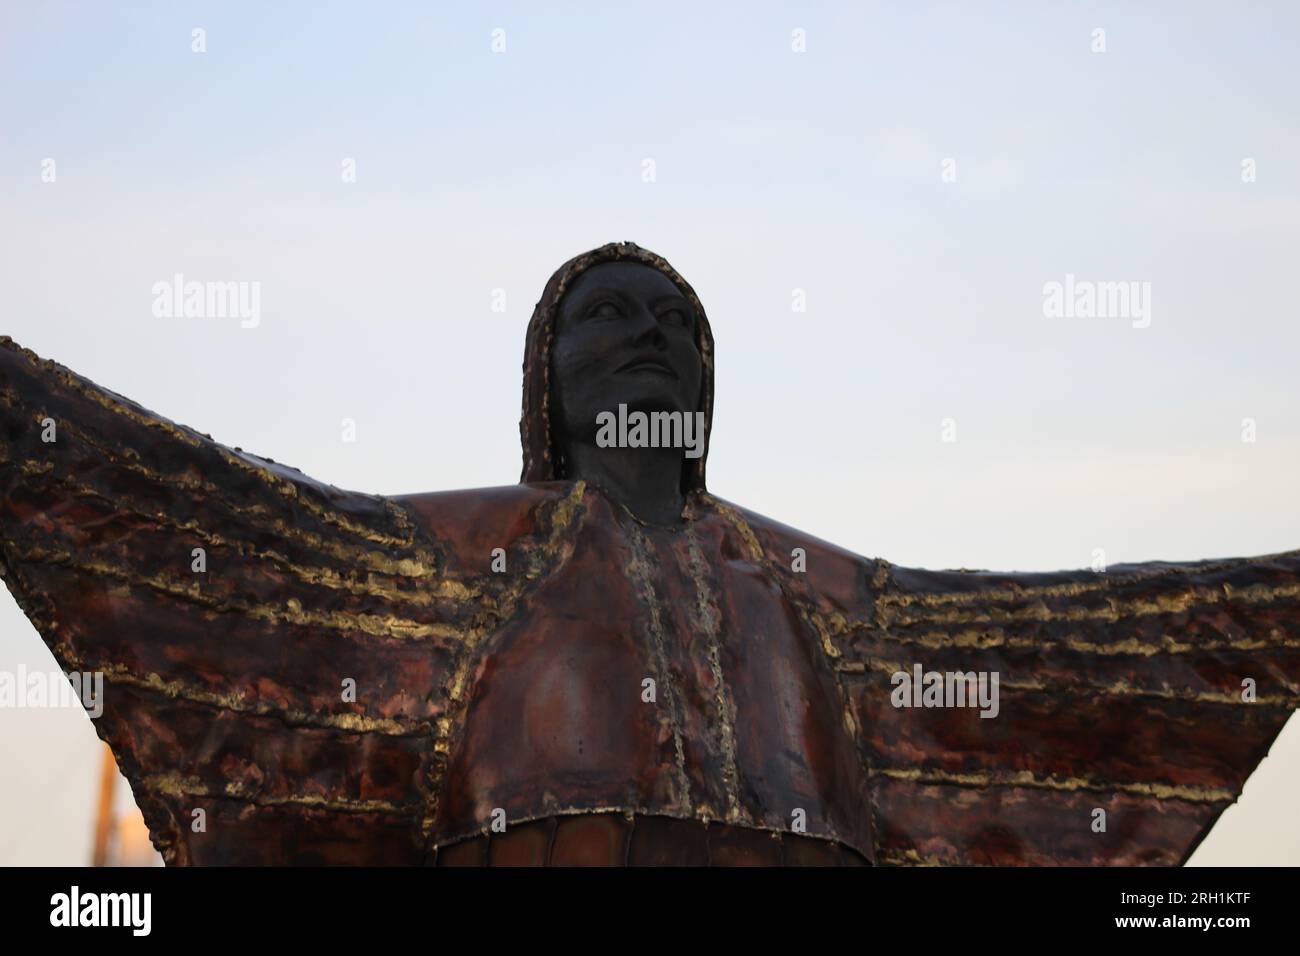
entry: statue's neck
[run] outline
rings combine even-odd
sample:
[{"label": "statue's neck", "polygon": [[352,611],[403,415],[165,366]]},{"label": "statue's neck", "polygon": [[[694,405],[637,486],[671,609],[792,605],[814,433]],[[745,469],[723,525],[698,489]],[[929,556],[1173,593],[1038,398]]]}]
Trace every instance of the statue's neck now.
[{"label": "statue's neck", "polygon": [[641,521],[655,525],[674,526],[681,524],[685,500],[681,487],[683,459],[681,448],[600,448],[589,445],[576,444],[564,450],[565,477],[570,480],[583,480],[602,489],[610,498],[622,505]]}]

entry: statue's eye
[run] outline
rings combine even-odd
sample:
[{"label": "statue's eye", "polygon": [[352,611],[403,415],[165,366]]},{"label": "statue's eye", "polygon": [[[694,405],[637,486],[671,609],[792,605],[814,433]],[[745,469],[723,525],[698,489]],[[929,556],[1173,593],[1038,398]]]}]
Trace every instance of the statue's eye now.
[{"label": "statue's eye", "polygon": [[618,304],[611,300],[602,300],[590,309],[588,313],[588,318],[620,318],[623,314],[621,309]]},{"label": "statue's eye", "polygon": [[684,328],[690,328],[692,324],[690,315],[686,310],[679,308],[671,308],[659,314],[659,320],[664,323],[675,327]]}]

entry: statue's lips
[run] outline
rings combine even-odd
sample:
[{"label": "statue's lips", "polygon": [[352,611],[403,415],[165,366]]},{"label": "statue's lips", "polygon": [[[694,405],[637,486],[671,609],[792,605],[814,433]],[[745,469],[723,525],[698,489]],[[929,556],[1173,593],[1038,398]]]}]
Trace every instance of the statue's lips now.
[{"label": "statue's lips", "polygon": [[663,375],[676,379],[678,375],[670,366],[661,360],[650,358],[637,358],[617,368],[615,373],[651,373]]}]

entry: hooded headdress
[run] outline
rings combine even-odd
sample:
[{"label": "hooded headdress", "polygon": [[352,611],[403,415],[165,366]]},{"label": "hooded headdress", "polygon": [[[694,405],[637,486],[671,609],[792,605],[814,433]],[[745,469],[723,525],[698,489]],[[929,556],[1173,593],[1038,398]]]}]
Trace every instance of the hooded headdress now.
[{"label": "hooded headdress", "polygon": [[664,258],[631,242],[610,243],[570,259],[551,276],[533,312],[526,334],[523,399],[520,427],[524,461],[521,482],[549,481],[563,476],[556,474],[557,455],[551,421],[550,359],[559,304],[568,288],[587,269],[606,262],[627,261],[647,265],[663,273],[680,289],[696,313],[696,340],[702,363],[702,372],[699,411],[704,413],[705,432],[704,451],[698,459],[688,460],[683,480],[685,492],[705,489],[705,471],[713,407],[713,339],[705,311],[695,291]]}]

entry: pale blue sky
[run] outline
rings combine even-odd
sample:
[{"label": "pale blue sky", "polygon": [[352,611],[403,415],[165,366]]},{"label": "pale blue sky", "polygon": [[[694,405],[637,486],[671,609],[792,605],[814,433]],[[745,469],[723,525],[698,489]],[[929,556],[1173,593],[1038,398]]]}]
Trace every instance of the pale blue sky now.
[{"label": "pale blue sky", "polygon": [[[390,493],[508,483],[519,477],[517,426],[524,325],[550,271],[579,250],[628,238],[668,256],[701,294],[717,335],[718,397],[709,473],[714,492],[866,554],[927,566],[1046,568],[1087,565],[1098,546],[1112,562],[1262,553],[1300,546],[1295,490],[1299,454],[1300,75],[1294,53],[1300,9],[1291,3],[896,3],[868,4],[556,4],[463,5],[199,3],[7,5],[0,30],[0,332],[172,418],[345,487]],[[22,771],[0,791],[0,820],[24,820],[21,840],[0,831],[0,862],[81,859],[89,833],[92,734],[80,714],[48,721],[0,711],[0,763]],[[1253,812],[1232,811],[1205,847],[1218,858],[1300,863],[1300,823],[1290,811],[1300,784],[1300,735],[1293,726],[1247,792]],[[150,288],[178,272],[194,279],[261,282],[262,324],[154,318]],[[1042,285],[1065,277],[1151,282],[1153,321],[1044,319]],[[0,667],[53,665],[35,633],[6,596],[0,609]],[[939,442],[941,419],[957,420],[957,444]],[[341,418],[357,420],[357,443],[339,441]],[[207,29],[207,53],[191,53],[191,28]],[[1240,442],[1242,418],[1258,421],[1258,442]],[[807,53],[791,52],[792,29],[807,30]],[[791,312],[792,289],[806,289],[808,312]],[[340,181],[345,157],[357,160],[357,183]],[[940,163],[955,158],[957,182],[940,182]],[[507,312],[489,310],[494,288],[507,290]],[[44,158],[56,160],[57,182],[40,181]],[[1245,157],[1257,161],[1257,182],[1240,180]],[[506,52],[491,52],[492,29],[505,30]],[[1097,27],[1106,30],[1106,53],[1090,52]],[[655,160],[657,181],[642,182],[644,159]]]}]

